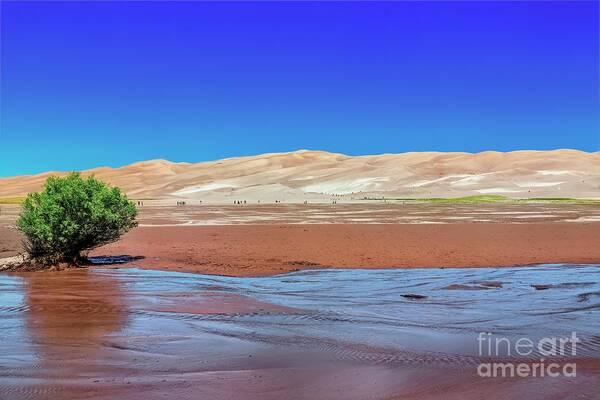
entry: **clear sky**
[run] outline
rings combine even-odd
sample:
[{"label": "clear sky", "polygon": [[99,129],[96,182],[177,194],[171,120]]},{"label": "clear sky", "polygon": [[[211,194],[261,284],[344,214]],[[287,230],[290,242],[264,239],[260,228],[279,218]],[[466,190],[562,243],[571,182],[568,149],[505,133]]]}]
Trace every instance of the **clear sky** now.
[{"label": "clear sky", "polygon": [[0,176],[55,170],[76,170],[104,165],[118,166],[141,160],[158,158],[191,162],[304,148],[340,152],[352,155],[417,151],[465,151],[572,148],[588,151],[600,151],[599,78],[599,5],[598,1],[540,2],[388,2],[376,3],[308,2],[212,3],[190,2],[2,2]]}]

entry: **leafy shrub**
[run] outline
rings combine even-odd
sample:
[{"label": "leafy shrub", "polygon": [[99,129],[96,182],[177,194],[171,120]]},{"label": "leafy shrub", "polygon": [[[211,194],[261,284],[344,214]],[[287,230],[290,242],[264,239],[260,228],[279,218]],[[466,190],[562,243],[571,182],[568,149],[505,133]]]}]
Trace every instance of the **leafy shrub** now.
[{"label": "leafy shrub", "polygon": [[116,240],[123,234],[137,225],[136,218],[137,211],[135,206],[119,188],[109,186],[94,177],[82,178],[79,173],[72,173],[65,177],[49,177],[41,193],[30,193],[25,200],[17,226],[25,237],[25,248],[31,258],[45,265],[49,265],[65,262],[75,266],[84,260],[83,252]]}]

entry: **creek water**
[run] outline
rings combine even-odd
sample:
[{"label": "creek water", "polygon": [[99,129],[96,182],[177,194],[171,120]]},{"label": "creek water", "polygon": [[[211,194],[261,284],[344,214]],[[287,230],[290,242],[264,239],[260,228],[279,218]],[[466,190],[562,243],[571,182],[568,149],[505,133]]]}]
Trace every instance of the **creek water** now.
[{"label": "creek water", "polygon": [[[53,273],[0,274],[0,399],[65,398],[163,398],[174,394],[178,398],[199,398],[199,393],[208,398],[335,398],[343,392],[346,398],[382,397],[449,398],[459,384],[481,393],[491,389],[497,394],[508,387],[516,393],[559,398],[565,387],[591,398],[598,383],[600,351],[600,265],[543,265],[517,268],[350,270],[310,270],[262,278],[238,278],[135,269],[92,269]],[[532,380],[524,387],[512,380],[488,385],[476,376],[477,365],[491,357],[533,362],[542,357],[553,359],[536,347],[527,355],[517,354],[511,344],[524,337],[536,342],[544,338],[570,337],[574,331],[580,341],[575,349],[569,348],[565,358],[579,360],[585,365],[580,378],[542,383]],[[486,348],[496,338],[506,339],[500,347]]]}]

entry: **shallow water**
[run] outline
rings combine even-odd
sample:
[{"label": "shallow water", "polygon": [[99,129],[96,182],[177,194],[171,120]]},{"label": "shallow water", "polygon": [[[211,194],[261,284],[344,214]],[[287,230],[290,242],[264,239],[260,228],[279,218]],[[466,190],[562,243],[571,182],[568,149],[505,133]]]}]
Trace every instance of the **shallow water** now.
[{"label": "shallow water", "polygon": [[[480,331],[515,340],[523,336],[535,341],[545,337],[566,337],[574,331],[580,339],[575,358],[591,361],[594,375],[600,356],[600,265],[545,265],[527,268],[352,270],[314,270],[262,278],[239,278],[132,269],[94,269],[68,272],[0,275],[0,399],[25,398],[152,398],[175,394],[180,398],[194,398],[199,392],[211,398],[238,396],[240,388],[253,388],[246,397],[335,398],[338,390],[350,391],[346,398],[387,397],[400,394],[426,398],[427,377],[442,373],[450,387],[466,380],[480,391],[489,389],[474,380],[476,367],[489,354],[480,354],[477,339]],[[551,385],[545,384],[543,393],[530,384],[526,392],[555,395]],[[566,383],[585,391],[587,380]],[[514,357],[502,347],[498,357]],[[529,357],[532,361],[542,357],[536,350]],[[537,290],[531,285],[550,285],[546,290]],[[451,393],[441,388],[441,399]],[[365,381],[378,383],[371,388]],[[556,390],[566,387],[562,381]]]}]

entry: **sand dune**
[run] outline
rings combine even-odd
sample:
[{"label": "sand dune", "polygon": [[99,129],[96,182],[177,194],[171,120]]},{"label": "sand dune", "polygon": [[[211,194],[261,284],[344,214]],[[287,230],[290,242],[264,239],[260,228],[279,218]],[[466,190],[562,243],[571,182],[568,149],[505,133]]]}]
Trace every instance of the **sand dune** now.
[{"label": "sand dune", "polygon": [[[377,196],[418,198],[423,197],[453,197],[481,194],[500,194],[512,197],[577,197],[600,198],[600,152],[592,153],[570,150],[464,153],[415,152],[354,157],[320,151],[301,150],[288,153],[275,153],[198,163],[175,163],[164,160],[150,160],[118,168],[103,167],[82,171],[86,175],[92,174],[114,185],[120,186],[133,198],[171,199],[181,198],[206,202],[230,202],[234,200],[261,201],[269,202],[277,199],[288,202],[309,201],[327,201],[333,196],[341,196],[346,200]],[[66,172],[49,172],[41,174],[0,179],[0,197],[22,196],[28,192],[40,190],[46,178],[51,174],[62,175]]]}]

